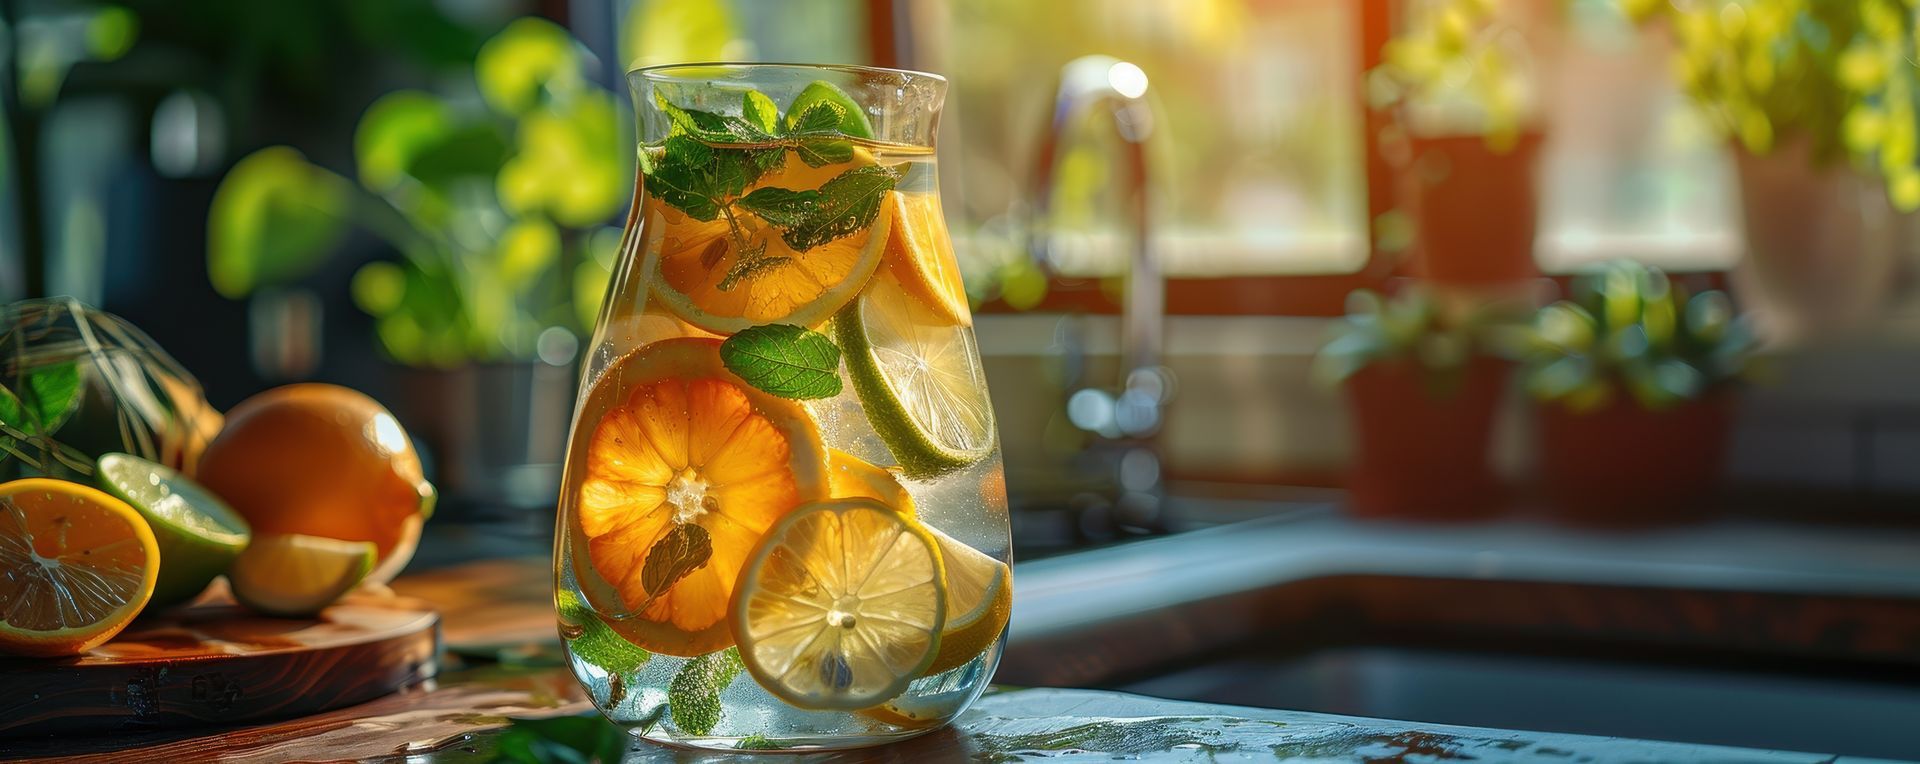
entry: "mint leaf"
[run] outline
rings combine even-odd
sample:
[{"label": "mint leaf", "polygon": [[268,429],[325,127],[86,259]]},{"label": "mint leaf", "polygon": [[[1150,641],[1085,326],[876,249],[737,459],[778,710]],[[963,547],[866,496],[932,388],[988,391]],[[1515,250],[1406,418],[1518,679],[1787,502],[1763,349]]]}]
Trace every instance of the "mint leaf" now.
[{"label": "mint leaf", "polygon": [[848,162],[853,158],[853,143],[842,138],[816,137],[803,137],[792,140],[794,151],[805,163],[812,167],[817,167]]},{"label": "mint leaf", "polygon": [[898,171],[873,164],[851,169],[824,183],[818,190],[818,197],[805,215],[790,226],[784,226],[783,238],[794,251],[804,252],[814,247],[868,228],[876,218],[885,194],[893,189],[900,177]]},{"label": "mint leaf", "polygon": [[727,272],[716,286],[718,290],[724,292],[729,291],[740,282],[754,277],[760,274],[791,263],[793,258],[785,256],[761,257],[767,245],[762,241],[752,252],[751,256],[738,259],[732,269]]},{"label": "mint leaf", "polygon": [[742,115],[746,121],[768,135],[774,135],[779,132],[778,121],[778,108],[768,96],[756,90],[750,90],[743,97]]},{"label": "mint leaf", "polygon": [[735,750],[781,750],[785,747],[779,743],[768,738],[761,734],[753,734],[738,740],[734,746]]},{"label": "mint leaf", "polygon": [[788,131],[788,140],[798,156],[810,166],[817,167],[851,161],[853,154],[853,144],[841,133],[841,127],[848,109],[832,101],[821,101],[807,107],[793,119]]},{"label": "mint leaf", "polygon": [[755,190],[738,201],[738,207],[752,213],[771,224],[783,228],[789,228],[799,225],[811,213],[811,209],[818,204],[820,193],[814,190],[797,191],[773,187],[764,187]]},{"label": "mint leaf", "polygon": [[700,221],[710,221],[719,216],[730,200],[776,165],[780,153],[779,149],[757,150],[715,149],[690,136],[676,134],[665,141],[661,154],[645,180],[646,191]]},{"label": "mint leaf", "polygon": [[652,172],[645,177],[645,187],[648,193],[698,220],[711,221],[718,217],[720,210],[720,200],[716,198],[713,176],[710,166],[713,161],[712,150],[700,142],[682,135],[675,135],[667,139],[660,159]]},{"label": "mint leaf", "polygon": [[788,130],[789,135],[822,134],[839,134],[839,127],[847,110],[839,104],[822,100],[807,107],[791,120]]},{"label": "mint leaf", "polygon": [[560,589],[556,597],[556,609],[559,616],[561,634],[568,640],[568,647],[573,653],[615,677],[630,675],[646,664],[652,657],[650,652],[629,642],[611,629],[590,609],[579,595],[569,590]]},{"label": "mint leaf", "polygon": [[722,710],[720,695],[737,677],[743,666],[736,647],[704,655],[689,660],[669,683],[668,702],[672,720],[682,733],[692,735],[707,735],[717,726]]},{"label": "mint leaf", "polygon": [[642,571],[641,584],[648,593],[647,600],[632,610],[643,611],[673,586],[688,575],[707,564],[712,555],[710,536],[706,529],[694,523],[680,523],[655,542],[648,553]]},{"label": "mint leaf", "polygon": [[682,108],[670,103],[663,94],[656,93],[656,103],[673,125],[669,135],[686,135],[707,143],[763,143],[772,141],[776,135],[747,118]]},{"label": "mint leaf", "polygon": [[831,340],[819,333],[797,326],[785,324],[769,324],[746,329],[725,340],[720,349],[723,362],[728,369],[752,386],[767,393],[788,399],[812,399],[832,397],[842,390],[842,382],[838,375],[840,350]]}]

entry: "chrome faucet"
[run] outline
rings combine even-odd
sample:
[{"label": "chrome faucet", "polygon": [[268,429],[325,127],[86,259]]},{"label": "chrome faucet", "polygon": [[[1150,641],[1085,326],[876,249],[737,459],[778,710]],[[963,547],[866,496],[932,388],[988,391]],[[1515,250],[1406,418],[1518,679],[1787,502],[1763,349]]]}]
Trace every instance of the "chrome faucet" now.
[{"label": "chrome faucet", "polygon": [[1163,364],[1165,284],[1153,237],[1149,142],[1158,126],[1148,98],[1148,77],[1138,66],[1109,56],[1091,55],[1072,60],[1063,68],[1048,129],[1041,142],[1031,187],[1032,224],[1029,228],[1029,253],[1044,273],[1057,274],[1059,261],[1047,230],[1065,137],[1086,115],[1095,111],[1110,117],[1122,150],[1122,214],[1130,218],[1132,242],[1122,308],[1120,341],[1121,373],[1117,388],[1085,384],[1085,333],[1076,316],[1065,319],[1055,334],[1065,371],[1066,420],[1095,438],[1113,458],[1092,460],[1101,466],[1098,481],[1118,489],[1112,508],[1113,525],[1122,529],[1159,530],[1160,463],[1149,439],[1161,428],[1163,410],[1173,394],[1173,377]]}]

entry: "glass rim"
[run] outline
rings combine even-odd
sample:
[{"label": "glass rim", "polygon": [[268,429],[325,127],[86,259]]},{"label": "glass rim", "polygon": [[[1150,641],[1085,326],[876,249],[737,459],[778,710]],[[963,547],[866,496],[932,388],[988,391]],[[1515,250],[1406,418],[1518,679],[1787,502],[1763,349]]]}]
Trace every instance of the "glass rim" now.
[{"label": "glass rim", "polygon": [[922,78],[944,84],[948,82],[946,76],[926,71],[853,64],[835,64],[768,62],[713,61],[709,62],[688,62],[648,65],[629,69],[626,75],[656,81],[675,79],[674,70],[718,69],[730,72],[743,73],[758,70],[812,71],[836,71],[864,77],[888,77],[902,79]]}]

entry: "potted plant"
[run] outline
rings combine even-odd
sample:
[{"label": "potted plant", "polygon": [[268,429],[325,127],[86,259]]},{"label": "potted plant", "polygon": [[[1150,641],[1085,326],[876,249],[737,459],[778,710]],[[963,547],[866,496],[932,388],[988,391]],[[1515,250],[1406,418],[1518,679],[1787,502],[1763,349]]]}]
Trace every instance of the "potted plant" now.
[{"label": "potted plant", "polygon": [[1735,273],[1735,284],[1773,341],[1788,341],[1860,327],[1889,303],[1910,243],[1902,241],[1920,200],[1920,128],[1915,121],[1920,102],[1920,41],[1915,38],[1913,9],[1900,3],[1749,0],[1737,3],[1676,3],[1630,0],[1629,8],[1640,20],[1665,24],[1676,41],[1676,71],[1683,87],[1735,149],[1749,255]]},{"label": "potted plant", "polygon": [[627,199],[633,156],[620,150],[618,106],[612,94],[588,81],[577,44],[560,28],[546,21],[522,18],[482,45],[473,67],[473,93],[450,96],[406,89],[383,96],[366,109],[352,138],[358,178],[349,180],[283,146],[265,148],[241,160],[222,181],[209,214],[209,273],[219,291],[235,299],[300,278],[331,257],[349,229],[373,234],[400,256],[362,264],[351,280],[351,299],[373,318],[380,348],[403,368],[401,399],[411,426],[424,437],[446,495],[539,506],[555,491],[576,376],[571,372],[581,335],[592,325],[617,248],[619,230],[605,225]]},{"label": "potted plant", "polygon": [[1755,343],[1748,321],[1735,318],[1727,295],[1716,290],[1690,294],[1659,270],[1621,261],[1575,278],[1571,298],[1540,309],[1527,339],[1523,363],[1524,387],[1536,401],[1540,479],[1547,499],[1562,518],[1579,524],[1632,525],[1699,519],[1712,513],[1715,489],[1721,476],[1735,404],[1734,383],[1747,372]]},{"label": "potted plant", "polygon": [[1533,247],[1536,213],[1535,164],[1543,138],[1529,114],[1529,81],[1524,75],[1528,55],[1512,14],[1521,9],[1501,6],[1496,0],[1437,0],[1410,4],[1406,25],[1382,50],[1382,63],[1369,74],[1369,89],[1376,109],[1392,114],[1391,127],[1379,138],[1387,155],[1403,155],[1402,190],[1418,234],[1410,273],[1434,285],[1478,288],[1512,286],[1537,275]]},{"label": "potted plant", "polygon": [[1347,315],[1336,324],[1333,336],[1316,357],[1314,373],[1323,384],[1342,387],[1349,402],[1355,449],[1349,475],[1348,511],[1366,518],[1470,519],[1491,516],[1502,510],[1502,489],[1489,464],[1493,421],[1512,363],[1489,352],[1490,328],[1499,325],[1501,310],[1488,303],[1465,303],[1444,307],[1425,289],[1413,285],[1389,300],[1368,289],[1349,294]]}]

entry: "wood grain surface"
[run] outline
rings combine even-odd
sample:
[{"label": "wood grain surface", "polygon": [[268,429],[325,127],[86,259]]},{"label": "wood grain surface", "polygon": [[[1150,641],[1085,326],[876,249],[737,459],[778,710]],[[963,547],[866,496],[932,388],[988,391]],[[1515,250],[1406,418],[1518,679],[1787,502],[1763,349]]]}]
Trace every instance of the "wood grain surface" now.
[{"label": "wood grain surface", "polygon": [[436,675],[438,667],[439,617],[426,601],[366,591],[348,596],[310,620],[258,617],[221,597],[137,621],[112,641],[81,656],[66,659],[0,658],[0,738],[192,727],[298,716],[339,708],[382,696]]}]

